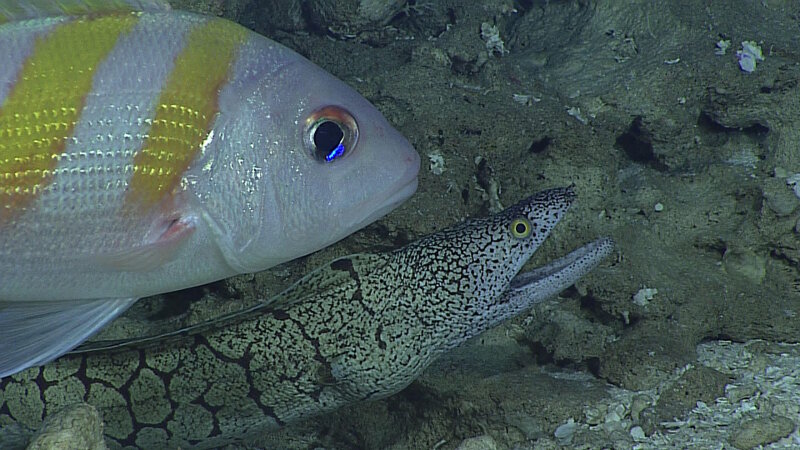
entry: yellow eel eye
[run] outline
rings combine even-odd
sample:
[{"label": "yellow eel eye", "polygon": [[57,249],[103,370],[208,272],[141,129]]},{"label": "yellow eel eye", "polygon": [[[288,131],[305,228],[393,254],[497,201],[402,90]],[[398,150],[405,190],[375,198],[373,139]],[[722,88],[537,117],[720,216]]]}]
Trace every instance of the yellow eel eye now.
[{"label": "yellow eel eye", "polygon": [[510,225],[510,230],[513,236],[520,239],[527,238],[531,233],[532,228],[530,223],[527,219],[523,218],[517,218],[512,221]]}]

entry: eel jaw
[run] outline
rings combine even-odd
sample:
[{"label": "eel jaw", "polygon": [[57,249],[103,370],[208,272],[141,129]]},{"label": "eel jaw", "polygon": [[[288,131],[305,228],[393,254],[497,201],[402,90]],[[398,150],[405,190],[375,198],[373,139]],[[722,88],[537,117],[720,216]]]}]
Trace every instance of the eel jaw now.
[{"label": "eel jaw", "polygon": [[512,310],[507,312],[506,317],[515,315],[552,296],[557,294],[574,283],[593,269],[606,257],[611,254],[614,248],[614,242],[611,238],[605,237],[596,240],[542,267],[518,274],[513,278],[500,303]]}]

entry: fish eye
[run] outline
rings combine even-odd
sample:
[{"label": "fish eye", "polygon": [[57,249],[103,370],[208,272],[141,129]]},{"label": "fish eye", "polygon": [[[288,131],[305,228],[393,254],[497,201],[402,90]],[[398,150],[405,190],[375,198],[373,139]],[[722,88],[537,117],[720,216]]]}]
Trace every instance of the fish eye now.
[{"label": "fish eye", "polygon": [[532,228],[530,223],[527,219],[523,218],[517,218],[512,221],[510,225],[510,230],[512,235],[516,238],[523,239],[528,237],[531,233]]},{"label": "fish eye", "polygon": [[313,112],[306,121],[305,145],[312,157],[322,163],[329,163],[342,158],[349,154],[354,148],[358,139],[358,126],[352,115],[343,108],[336,106],[327,106]]}]

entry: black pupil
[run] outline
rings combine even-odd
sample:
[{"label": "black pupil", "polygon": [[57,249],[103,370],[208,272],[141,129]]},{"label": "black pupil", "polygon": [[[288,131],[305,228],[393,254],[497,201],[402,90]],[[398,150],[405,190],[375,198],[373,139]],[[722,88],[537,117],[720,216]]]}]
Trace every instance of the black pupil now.
[{"label": "black pupil", "polygon": [[323,160],[335,150],[342,141],[344,134],[340,126],[336,123],[332,121],[325,121],[318,125],[314,132],[313,141],[314,141],[316,156]]},{"label": "black pupil", "polygon": [[515,232],[516,230],[517,234],[524,234],[527,228],[524,223],[517,223],[515,227]]}]

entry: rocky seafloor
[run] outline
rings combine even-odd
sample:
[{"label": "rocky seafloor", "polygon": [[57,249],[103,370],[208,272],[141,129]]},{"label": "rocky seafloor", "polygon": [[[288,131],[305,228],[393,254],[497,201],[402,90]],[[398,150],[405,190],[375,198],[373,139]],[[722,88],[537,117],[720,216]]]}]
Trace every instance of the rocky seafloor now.
[{"label": "rocky seafloor", "polygon": [[[579,200],[533,261],[538,265],[602,234],[618,241],[618,254],[556,300],[485,334],[441,360],[404,391],[388,399],[350,407],[232,448],[418,449],[633,448],[800,448],[800,349],[800,244],[800,7],[796,2],[769,0],[758,2],[651,2],[446,0],[340,1],[291,0],[215,2],[185,0],[175,5],[228,17],[289,46],[351,85],[376,105],[424,157],[419,189],[411,200],[382,221],[317,254],[272,270],[142,302],[104,336],[143,332],[141,327],[176,326],[231,311],[276,291],[321,262],[346,253],[392,248],[465,218],[482,215],[544,188],[574,183]],[[144,319],[158,314],[162,300],[185,305],[160,322]],[[763,59],[743,56],[748,47],[760,49]]]}]

